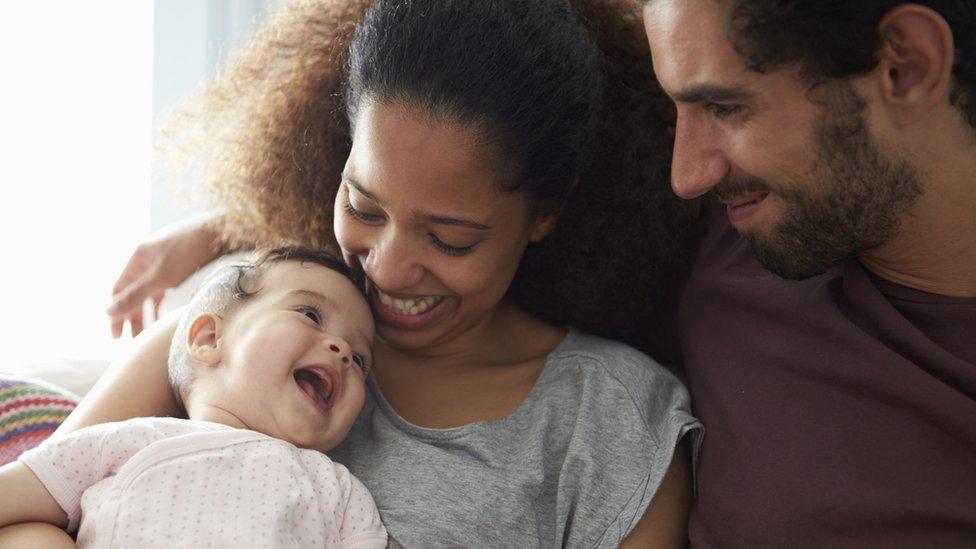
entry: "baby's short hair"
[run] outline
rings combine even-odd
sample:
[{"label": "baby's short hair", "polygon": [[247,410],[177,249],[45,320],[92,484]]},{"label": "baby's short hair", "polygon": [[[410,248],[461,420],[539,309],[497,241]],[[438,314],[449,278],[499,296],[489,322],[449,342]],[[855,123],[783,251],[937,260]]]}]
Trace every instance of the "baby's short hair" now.
[{"label": "baby's short hair", "polygon": [[274,248],[263,252],[255,252],[256,260],[230,265],[219,269],[202,282],[187,305],[172,339],[168,360],[168,380],[177,403],[185,413],[185,400],[195,377],[187,347],[187,337],[191,322],[202,313],[211,313],[226,319],[259,292],[261,279],[270,267],[288,261],[321,265],[345,276],[362,292],[364,288],[362,276],[352,270],[343,262],[329,252],[291,246]]}]

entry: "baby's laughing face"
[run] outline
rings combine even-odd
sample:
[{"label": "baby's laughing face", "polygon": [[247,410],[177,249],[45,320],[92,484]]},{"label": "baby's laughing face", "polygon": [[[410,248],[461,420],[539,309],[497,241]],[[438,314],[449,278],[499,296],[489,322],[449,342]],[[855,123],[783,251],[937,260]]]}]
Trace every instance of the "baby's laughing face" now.
[{"label": "baby's laughing face", "polygon": [[365,299],[349,279],[337,272],[317,264],[285,261],[270,267],[261,277],[258,293],[224,321],[219,321],[217,350],[221,361],[207,373],[205,383],[195,388],[193,400],[204,399],[205,405],[238,426],[261,432],[306,448],[327,451],[343,441],[364,403],[365,379],[372,363],[373,319]]}]

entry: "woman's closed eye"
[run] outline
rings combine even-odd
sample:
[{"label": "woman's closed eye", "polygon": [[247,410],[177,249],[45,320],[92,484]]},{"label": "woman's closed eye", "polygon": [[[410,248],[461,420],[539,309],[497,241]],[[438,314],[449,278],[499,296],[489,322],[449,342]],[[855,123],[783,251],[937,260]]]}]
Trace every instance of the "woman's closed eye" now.
[{"label": "woman's closed eye", "polygon": [[382,220],[382,216],[365,212],[356,208],[352,205],[351,200],[346,199],[344,208],[345,212],[351,217],[359,221],[366,223],[375,223]]},{"label": "woman's closed eye", "polygon": [[464,246],[456,246],[446,243],[433,233],[428,233],[428,236],[431,242],[437,249],[446,254],[454,256],[459,256],[467,254],[474,248],[475,244]]}]

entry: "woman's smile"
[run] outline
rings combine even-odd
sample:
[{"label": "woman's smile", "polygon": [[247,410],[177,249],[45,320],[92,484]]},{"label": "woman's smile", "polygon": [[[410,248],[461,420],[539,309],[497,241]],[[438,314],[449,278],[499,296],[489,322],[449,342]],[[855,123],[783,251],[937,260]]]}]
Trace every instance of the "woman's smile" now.
[{"label": "woman's smile", "polygon": [[369,285],[370,303],[378,321],[391,327],[414,330],[423,329],[435,322],[445,314],[455,299],[441,295],[417,295],[393,294],[383,291],[370,281]]}]

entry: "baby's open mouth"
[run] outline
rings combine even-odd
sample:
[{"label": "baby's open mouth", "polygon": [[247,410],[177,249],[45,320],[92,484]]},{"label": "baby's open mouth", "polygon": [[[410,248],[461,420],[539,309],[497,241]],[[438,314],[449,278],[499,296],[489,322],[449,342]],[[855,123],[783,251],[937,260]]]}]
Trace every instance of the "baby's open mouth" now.
[{"label": "baby's open mouth", "polygon": [[295,371],[293,375],[297,384],[323,414],[327,414],[334,404],[335,389],[337,384],[334,374],[326,368],[319,366],[301,368]]}]

